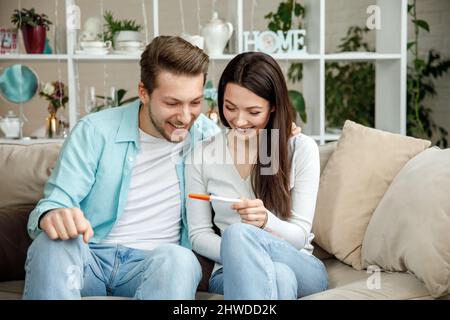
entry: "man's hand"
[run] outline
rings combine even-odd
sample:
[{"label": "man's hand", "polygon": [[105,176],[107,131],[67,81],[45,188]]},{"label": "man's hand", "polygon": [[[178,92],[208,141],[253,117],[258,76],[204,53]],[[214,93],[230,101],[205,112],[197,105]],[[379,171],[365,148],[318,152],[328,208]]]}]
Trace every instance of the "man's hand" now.
[{"label": "man's hand", "polygon": [[77,208],[61,208],[49,211],[44,215],[40,221],[39,226],[47,234],[50,239],[55,240],[57,239],[66,240],[77,238],[79,235],[83,235],[83,241],[87,244],[94,233],[90,223],[84,216],[83,212]]},{"label": "man's hand", "polygon": [[252,200],[242,197],[239,198],[243,201],[232,204],[231,208],[235,210],[240,214],[241,218],[241,222],[253,225],[259,228],[264,227],[267,220],[267,216],[268,214],[266,208],[265,208],[262,200],[258,199]]}]

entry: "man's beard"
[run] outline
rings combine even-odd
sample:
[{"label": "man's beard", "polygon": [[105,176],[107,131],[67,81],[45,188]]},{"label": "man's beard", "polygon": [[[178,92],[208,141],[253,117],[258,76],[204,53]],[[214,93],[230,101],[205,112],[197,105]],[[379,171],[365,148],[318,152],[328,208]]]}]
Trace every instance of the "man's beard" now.
[{"label": "man's beard", "polygon": [[[151,111],[151,107],[149,104],[148,111],[149,119],[157,131],[169,142],[174,143],[178,143],[182,141],[183,141],[186,136],[186,135],[181,135],[180,129],[176,130],[173,131],[172,136],[174,137],[169,136],[165,131],[162,126],[158,124],[153,115]],[[183,136],[182,140],[181,138],[180,140],[181,136]],[[186,130],[182,129],[184,133],[184,131]]]}]

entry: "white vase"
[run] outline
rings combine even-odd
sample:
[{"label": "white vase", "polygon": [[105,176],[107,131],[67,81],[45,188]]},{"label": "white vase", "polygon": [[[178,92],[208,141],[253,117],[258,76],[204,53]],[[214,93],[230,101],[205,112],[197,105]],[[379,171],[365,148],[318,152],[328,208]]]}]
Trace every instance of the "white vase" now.
[{"label": "white vase", "polygon": [[206,50],[209,55],[214,56],[221,55],[225,47],[233,32],[233,25],[228,22],[224,22],[218,18],[218,13],[214,12],[211,20],[206,26],[202,28],[202,36],[204,37]]}]

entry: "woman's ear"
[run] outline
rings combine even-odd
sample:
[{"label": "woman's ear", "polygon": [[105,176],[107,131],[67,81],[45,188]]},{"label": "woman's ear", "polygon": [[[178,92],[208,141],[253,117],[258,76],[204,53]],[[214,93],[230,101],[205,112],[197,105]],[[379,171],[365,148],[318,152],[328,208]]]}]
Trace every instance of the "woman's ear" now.
[{"label": "woman's ear", "polygon": [[271,106],[270,110],[270,114],[271,113],[275,111],[275,106]]}]

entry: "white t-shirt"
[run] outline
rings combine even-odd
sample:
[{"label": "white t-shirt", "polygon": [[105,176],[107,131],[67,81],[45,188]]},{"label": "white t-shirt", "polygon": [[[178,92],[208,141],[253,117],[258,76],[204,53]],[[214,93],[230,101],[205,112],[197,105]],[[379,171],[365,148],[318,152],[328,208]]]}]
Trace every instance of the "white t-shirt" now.
[{"label": "white t-shirt", "polygon": [[180,243],[181,203],[179,181],[176,171],[176,163],[179,159],[183,143],[172,143],[164,139],[151,136],[140,130],[140,150],[135,160],[126,203],[123,213],[103,243],[120,244],[130,248],[150,250],[163,243]]}]

